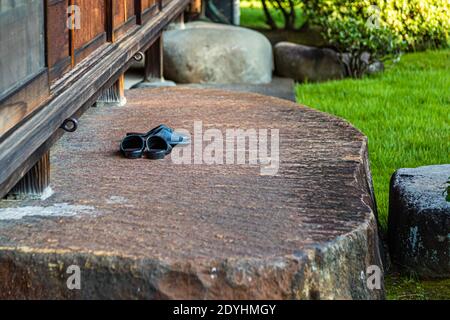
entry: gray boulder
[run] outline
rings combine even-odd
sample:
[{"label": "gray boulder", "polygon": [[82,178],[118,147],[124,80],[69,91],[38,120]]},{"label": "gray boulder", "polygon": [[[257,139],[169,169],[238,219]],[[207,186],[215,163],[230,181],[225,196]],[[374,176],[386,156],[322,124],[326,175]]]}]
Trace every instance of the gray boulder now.
[{"label": "gray boulder", "polygon": [[391,181],[389,214],[388,223],[388,231],[390,252],[394,263],[407,270],[425,278],[439,278],[450,277],[450,202],[446,201],[444,193],[446,182],[450,176],[450,165],[423,166],[415,169],[400,169],[393,176]]},{"label": "gray boulder", "polygon": [[370,74],[374,74],[385,71],[384,70],[384,63],[380,61],[376,61],[374,62],[368,66],[367,73]]},{"label": "gray boulder", "polygon": [[301,82],[307,81],[312,82],[317,82],[329,80],[340,79],[345,76],[345,69],[339,58],[338,53],[330,49],[323,49],[286,42],[281,42],[276,45],[274,50],[276,70],[277,74],[284,77],[288,77]]},{"label": "gray boulder", "polygon": [[270,83],[272,79],[273,65],[273,56],[271,44],[266,37],[259,33],[248,29],[232,26],[209,23],[187,23],[184,29],[165,31],[164,36],[164,77],[179,83],[238,83],[255,84]]},{"label": "gray boulder", "polygon": [[[379,73],[384,71],[384,63],[381,61],[377,60],[373,61],[371,60],[371,56],[369,52],[363,52],[360,57],[361,62],[365,63],[367,66],[366,74],[374,74]],[[350,60],[350,54],[348,53],[343,53],[341,57],[342,61],[345,65],[349,65],[351,63]]]}]

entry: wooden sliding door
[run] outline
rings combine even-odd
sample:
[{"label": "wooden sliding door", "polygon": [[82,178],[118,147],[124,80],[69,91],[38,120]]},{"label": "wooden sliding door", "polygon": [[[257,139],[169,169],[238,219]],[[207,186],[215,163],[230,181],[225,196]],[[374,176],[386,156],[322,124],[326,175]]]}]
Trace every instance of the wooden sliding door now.
[{"label": "wooden sliding door", "polygon": [[[107,0],[47,0],[47,18],[48,62],[51,81],[55,80],[61,77],[64,73],[77,64],[102,45],[107,42]],[[70,26],[69,19],[74,19]]]},{"label": "wooden sliding door", "polygon": [[49,94],[45,55],[45,22],[44,5],[42,0],[0,0],[0,137],[29,115]]}]

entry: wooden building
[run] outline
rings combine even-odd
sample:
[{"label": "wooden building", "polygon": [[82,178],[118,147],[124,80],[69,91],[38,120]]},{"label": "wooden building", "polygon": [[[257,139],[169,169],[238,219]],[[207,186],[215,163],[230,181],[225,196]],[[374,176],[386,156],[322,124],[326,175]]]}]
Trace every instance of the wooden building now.
[{"label": "wooden building", "polygon": [[170,22],[183,16],[183,12],[189,7],[190,0],[0,0],[0,197],[4,196],[13,188],[22,188],[21,183],[31,184],[36,192],[46,185],[48,178],[48,149],[64,132],[59,129],[66,119],[78,116],[87,108],[91,106],[108,90],[117,95],[123,94],[123,73],[135,60],[146,56],[146,76],[161,76],[161,32]]}]

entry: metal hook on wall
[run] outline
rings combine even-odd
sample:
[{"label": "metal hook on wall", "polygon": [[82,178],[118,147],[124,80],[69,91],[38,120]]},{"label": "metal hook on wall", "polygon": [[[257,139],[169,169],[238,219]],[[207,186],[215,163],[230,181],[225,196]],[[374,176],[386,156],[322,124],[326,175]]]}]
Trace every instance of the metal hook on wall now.
[{"label": "metal hook on wall", "polygon": [[143,60],[144,60],[145,56],[143,52],[139,51],[133,56],[135,57],[133,57],[135,61],[140,62]]},{"label": "metal hook on wall", "polygon": [[74,118],[67,118],[60,127],[62,129],[66,131],[67,132],[74,132],[77,130],[78,126],[78,120]]}]

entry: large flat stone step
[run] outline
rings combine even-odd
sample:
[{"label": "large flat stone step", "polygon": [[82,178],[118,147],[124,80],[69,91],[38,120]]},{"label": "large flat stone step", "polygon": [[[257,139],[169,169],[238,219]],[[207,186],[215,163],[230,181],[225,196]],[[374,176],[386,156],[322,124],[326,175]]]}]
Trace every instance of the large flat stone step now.
[{"label": "large flat stone step", "polygon": [[[369,265],[381,266],[370,174],[368,167],[366,138],[345,121],[288,101],[255,94],[181,88],[136,89],[127,93],[128,104],[124,107],[92,108],[81,118],[78,131],[64,136],[51,151],[53,195],[44,200],[0,201],[0,298],[105,298],[282,299],[383,298],[383,290],[370,290],[366,284],[365,273]],[[204,130],[214,128],[224,133],[231,128],[280,129],[280,163],[277,175],[261,175],[261,165],[174,164],[170,157],[160,161],[124,159],[118,152],[119,142],[126,132],[147,130],[161,123],[193,132],[194,121],[202,121]],[[81,273],[81,290],[68,290],[66,280],[71,276],[65,272],[70,265],[79,265]]]}]

